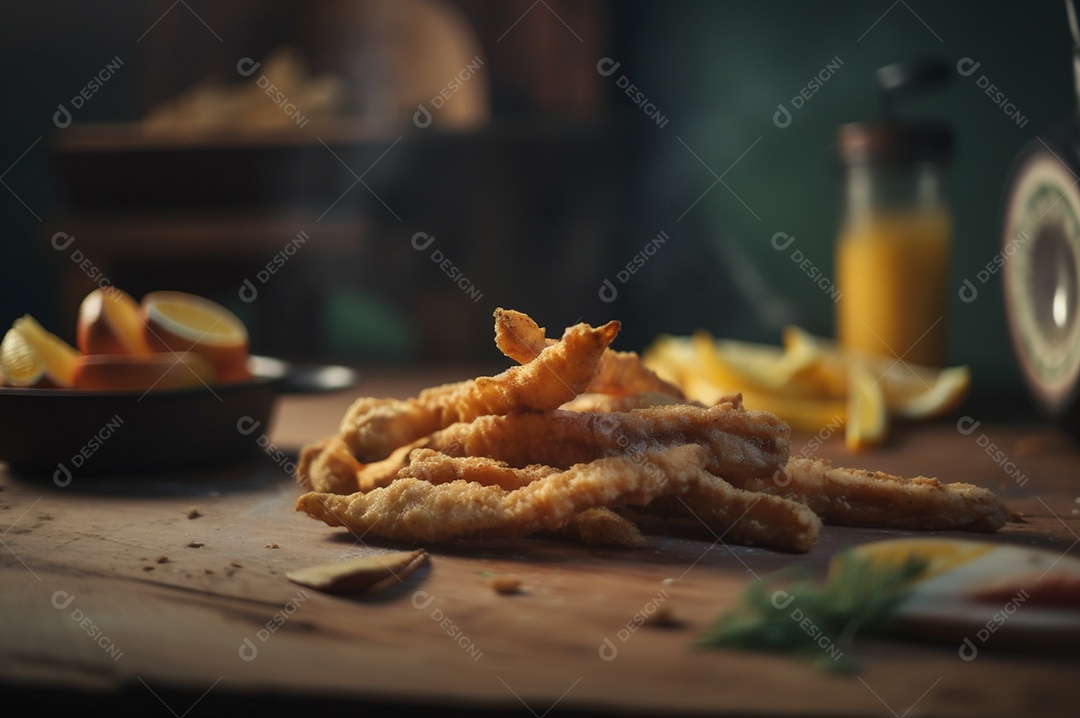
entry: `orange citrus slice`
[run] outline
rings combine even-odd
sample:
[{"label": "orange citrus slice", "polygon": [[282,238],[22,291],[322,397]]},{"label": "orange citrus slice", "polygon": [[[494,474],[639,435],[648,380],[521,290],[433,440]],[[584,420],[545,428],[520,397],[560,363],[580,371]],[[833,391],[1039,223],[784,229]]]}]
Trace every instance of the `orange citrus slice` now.
[{"label": "orange citrus slice", "polygon": [[139,310],[139,306],[130,295],[114,287],[96,289],[86,296],[80,306],[77,323],[77,345],[84,354],[149,354],[151,350],[146,340],[144,323]]},{"label": "orange citrus slice", "polygon": [[193,352],[178,354],[170,352],[141,355],[119,354],[114,355],[102,354],[84,356],[77,362],[74,373],[74,387],[78,389],[95,390],[160,390],[207,385],[215,381],[216,375],[214,368],[206,358]]},{"label": "orange citrus slice", "polygon": [[147,342],[154,351],[194,352],[203,356],[214,366],[218,381],[226,382],[250,378],[247,368],[248,335],[244,325],[235,314],[216,302],[193,294],[171,291],[158,291],[146,295],[142,301],[142,312],[145,325]]}]

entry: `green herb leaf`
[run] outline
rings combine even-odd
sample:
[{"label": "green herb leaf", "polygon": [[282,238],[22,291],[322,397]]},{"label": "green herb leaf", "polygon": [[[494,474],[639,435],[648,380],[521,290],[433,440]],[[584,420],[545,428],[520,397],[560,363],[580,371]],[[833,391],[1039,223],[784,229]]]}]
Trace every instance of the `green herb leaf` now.
[{"label": "green herb leaf", "polygon": [[853,671],[856,663],[849,654],[852,641],[857,634],[887,632],[892,614],[906,597],[912,581],[924,572],[928,564],[912,556],[898,564],[881,564],[848,551],[834,558],[827,581],[818,585],[797,569],[781,571],[752,584],[745,589],[736,608],[720,618],[698,642],[700,646],[764,650],[800,655],[814,660],[825,670]]}]

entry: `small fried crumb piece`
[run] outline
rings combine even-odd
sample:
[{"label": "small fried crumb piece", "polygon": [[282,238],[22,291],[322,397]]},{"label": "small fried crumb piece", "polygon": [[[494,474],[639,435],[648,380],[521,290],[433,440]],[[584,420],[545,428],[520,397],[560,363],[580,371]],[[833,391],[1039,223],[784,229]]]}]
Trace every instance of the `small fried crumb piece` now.
[{"label": "small fried crumb piece", "polygon": [[229,564],[231,567],[238,568],[242,568],[242,566],[239,562],[235,561],[230,561]]},{"label": "small fried crumb piece", "polygon": [[149,565],[141,567],[143,568],[141,569],[148,572],[155,570],[155,566]]},{"label": "small fried crumb piece", "polygon": [[156,563],[161,564],[167,563],[170,559],[166,556],[162,555],[158,557],[157,556]]},{"label": "small fried crumb piece", "polygon": [[192,548],[202,548],[205,544],[202,542],[190,541],[185,547]]},{"label": "small fried crumb piece", "polygon": [[295,583],[328,593],[344,594],[365,591],[376,591],[402,581],[427,561],[428,555],[424,549],[418,549],[411,552],[397,552],[353,558],[327,565],[311,566],[286,572],[286,578]]},{"label": "small fried crumb piece", "polygon": [[213,570],[208,568],[204,568],[204,574],[210,575],[214,573],[214,571]]},{"label": "small fried crumb piece", "polygon": [[264,548],[273,549],[278,549],[279,545],[276,543],[270,542],[272,543],[267,543],[264,547]]},{"label": "small fried crumb piece", "polygon": [[675,617],[670,606],[666,605],[659,607],[655,612],[645,618],[643,625],[654,628],[662,628],[666,629],[679,628],[683,626],[684,622]]},{"label": "small fried crumb piece", "polygon": [[194,519],[203,516],[196,506],[192,506],[187,509],[186,515],[188,519]]},{"label": "small fried crumb piece", "polygon": [[522,581],[516,577],[510,576],[495,576],[488,581],[489,585],[496,593],[504,595],[511,595],[521,593]]}]

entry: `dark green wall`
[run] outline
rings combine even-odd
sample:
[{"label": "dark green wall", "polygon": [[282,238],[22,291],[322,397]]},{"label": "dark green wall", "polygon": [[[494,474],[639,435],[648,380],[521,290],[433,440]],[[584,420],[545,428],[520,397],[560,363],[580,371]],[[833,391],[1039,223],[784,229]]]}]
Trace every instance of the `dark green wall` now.
[{"label": "dark green wall", "polygon": [[[796,321],[817,332],[832,333],[834,303],[788,257],[769,246],[774,232],[788,232],[811,261],[831,277],[842,177],[835,161],[835,130],[841,123],[871,118],[877,112],[873,74],[877,67],[913,56],[939,54],[953,65],[966,56],[982,63],[968,78],[953,72],[951,85],[904,106],[908,115],[946,119],[956,127],[958,145],[950,181],[955,230],[952,275],[950,361],[972,364],[980,387],[1014,385],[1018,380],[1007,336],[999,281],[995,278],[972,304],[962,303],[955,292],[999,251],[1000,200],[1011,160],[1022,145],[1075,111],[1069,37],[1062,3],[916,2],[772,2],[631,3],[622,21],[624,71],[669,120],[659,129],[625,96],[613,95],[612,108],[648,147],[637,184],[639,233],[627,242],[626,254],[664,228],[672,239],[635,281],[635,304],[644,318],[643,336],[673,327],[685,332],[702,323],[715,333],[776,342],[783,322]],[[773,124],[773,114],[836,56],[844,63],[782,129]],[[1029,121],[1022,130],[976,85],[981,74],[997,85]],[[718,183],[681,221],[676,219],[715,179],[691,150],[731,187]]]}]

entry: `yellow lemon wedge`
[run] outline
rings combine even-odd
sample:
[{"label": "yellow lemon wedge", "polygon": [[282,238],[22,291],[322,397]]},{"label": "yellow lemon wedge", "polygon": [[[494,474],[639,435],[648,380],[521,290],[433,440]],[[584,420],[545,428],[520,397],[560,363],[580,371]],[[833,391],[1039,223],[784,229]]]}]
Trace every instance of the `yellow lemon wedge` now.
[{"label": "yellow lemon wedge", "polygon": [[886,404],[880,381],[866,365],[856,360],[849,368],[848,420],[845,429],[845,443],[850,450],[857,451],[878,445],[883,441],[887,433],[888,419]]},{"label": "yellow lemon wedge", "polygon": [[73,385],[75,366],[81,356],[79,352],[58,337],[48,332],[29,314],[15,321],[0,343],[0,370],[5,378],[5,385],[17,387],[50,387],[69,388]]},{"label": "yellow lemon wedge", "polygon": [[848,373],[851,357],[842,350],[836,342],[813,335],[794,325],[789,325],[782,330],[782,342],[786,352],[800,356],[807,367],[806,372],[813,375],[818,383],[823,386],[830,396],[842,397],[847,395],[848,381]]},{"label": "yellow lemon wedge", "polygon": [[714,338],[704,329],[689,337],[661,336],[644,353],[644,362],[662,377],[680,386],[689,398],[710,405],[729,394],[742,393],[745,407],[775,413],[797,430],[811,432],[844,425],[847,444],[851,449],[864,449],[881,443],[886,438],[890,417],[915,420],[937,417],[957,407],[966,395],[971,382],[970,369],[964,365],[942,369],[911,364],[895,358],[867,355],[843,350],[836,341],[814,335],[798,327],[790,325],[783,330],[781,346]]},{"label": "yellow lemon wedge", "polygon": [[966,394],[970,385],[970,371],[967,365],[936,370],[898,362],[882,375],[882,385],[889,410],[896,415],[908,419],[923,419],[941,415],[958,406]]},{"label": "yellow lemon wedge", "polygon": [[[969,562],[995,548],[995,544],[966,540],[916,538],[914,539],[893,539],[858,545],[851,550],[856,557],[867,560],[880,567],[898,566],[912,559],[923,561],[928,565],[917,580],[923,580]],[[834,565],[830,563],[830,574],[834,569]]]}]

